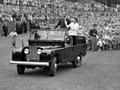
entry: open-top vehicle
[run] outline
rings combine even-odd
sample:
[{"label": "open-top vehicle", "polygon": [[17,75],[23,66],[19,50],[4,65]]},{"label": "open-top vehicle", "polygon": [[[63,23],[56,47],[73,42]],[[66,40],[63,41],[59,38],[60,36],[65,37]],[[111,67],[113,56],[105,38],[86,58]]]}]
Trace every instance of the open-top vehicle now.
[{"label": "open-top vehicle", "polygon": [[82,56],[83,58],[86,54],[86,47],[87,49],[86,41],[85,37],[77,36],[76,37],[74,41],[75,42],[72,46],[71,44],[67,34],[67,30],[66,29],[54,30],[45,30],[33,29],[28,40],[28,45],[23,47],[20,49],[19,49],[16,47],[13,48],[12,53],[12,60],[9,62],[12,64],[17,64],[17,70],[18,74],[24,74],[25,70],[25,68],[36,68],[34,67],[47,68],[49,70],[49,74],[50,76],[54,76],[56,72],[58,65],[67,63],[68,62],[72,63],[74,67],[78,67],[81,66],[82,60]]}]

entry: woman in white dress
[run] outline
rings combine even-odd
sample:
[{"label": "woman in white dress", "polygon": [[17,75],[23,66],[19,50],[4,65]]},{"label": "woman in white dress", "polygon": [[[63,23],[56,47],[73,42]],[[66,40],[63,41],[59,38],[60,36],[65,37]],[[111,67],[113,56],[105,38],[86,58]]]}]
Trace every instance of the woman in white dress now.
[{"label": "woman in white dress", "polygon": [[69,28],[70,28],[68,32],[68,34],[71,40],[71,44],[74,45],[75,45],[75,41],[77,34],[77,32],[79,28],[79,24],[77,18],[73,18],[72,17],[71,22],[68,26],[66,21],[65,20],[66,27]]}]

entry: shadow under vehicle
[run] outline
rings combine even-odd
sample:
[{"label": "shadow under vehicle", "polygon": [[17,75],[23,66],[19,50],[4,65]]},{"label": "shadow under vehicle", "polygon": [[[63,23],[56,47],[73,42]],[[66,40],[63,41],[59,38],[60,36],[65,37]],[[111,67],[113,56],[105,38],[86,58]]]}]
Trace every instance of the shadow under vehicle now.
[{"label": "shadow under vehicle", "polygon": [[13,48],[12,53],[12,60],[9,62],[12,64],[16,64],[17,66],[17,70],[18,74],[24,74],[26,68],[33,68],[31,69],[38,67],[43,68],[48,70],[50,76],[55,76],[56,70],[57,72],[57,67],[62,64],[67,64],[67,62],[71,62],[74,67],[78,67],[81,66],[82,60],[82,56],[83,58],[86,54],[86,50],[87,46],[86,42],[86,38],[81,36],[76,36],[76,39],[75,37],[73,45],[71,45],[70,40],[67,34],[67,29],[53,30],[47,30],[33,29],[31,35],[30,33],[30,38],[28,40],[28,46],[25,46],[21,49],[17,49],[17,47]]}]

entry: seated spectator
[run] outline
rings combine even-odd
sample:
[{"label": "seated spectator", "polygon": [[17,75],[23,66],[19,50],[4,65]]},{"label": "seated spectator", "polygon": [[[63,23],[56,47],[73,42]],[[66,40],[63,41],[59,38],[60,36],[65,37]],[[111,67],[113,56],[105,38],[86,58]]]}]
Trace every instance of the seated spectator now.
[{"label": "seated spectator", "polygon": [[104,48],[105,50],[109,50],[111,46],[111,39],[110,35],[106,32],[103,36],[103,38],[105,42],[104,44]]},{"label": "seated spectator", "polygon": [[97,43],[97,47],[98,51],[100,51],[104,49],[104,43],[105,43],[103,39],[101,38],[100,38]]}]

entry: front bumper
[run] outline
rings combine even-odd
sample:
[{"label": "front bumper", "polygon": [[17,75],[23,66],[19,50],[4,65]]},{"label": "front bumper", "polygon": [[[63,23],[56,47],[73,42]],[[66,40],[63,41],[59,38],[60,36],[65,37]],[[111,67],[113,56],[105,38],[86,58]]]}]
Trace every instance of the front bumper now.
[{"label": "front bumper", "polygon": [[10,64],[16,64],[23,65],[27,65],[40,66],[49,66],[49,62],[33,62],[21,61],[12,61],[11,59]]}]

